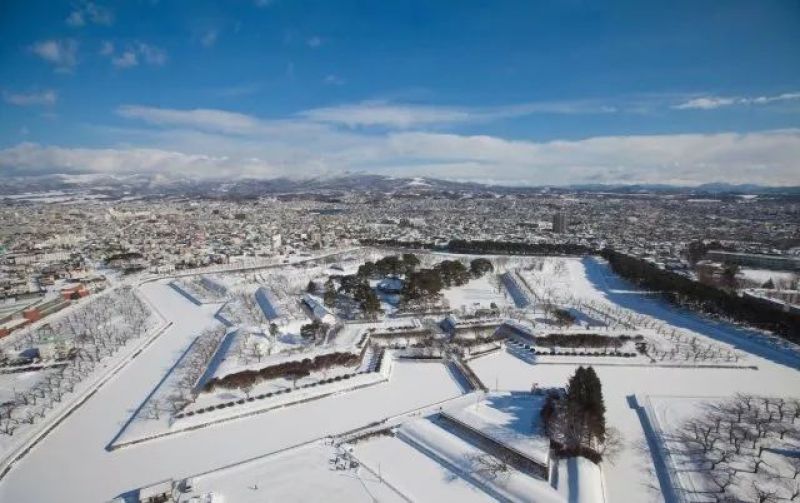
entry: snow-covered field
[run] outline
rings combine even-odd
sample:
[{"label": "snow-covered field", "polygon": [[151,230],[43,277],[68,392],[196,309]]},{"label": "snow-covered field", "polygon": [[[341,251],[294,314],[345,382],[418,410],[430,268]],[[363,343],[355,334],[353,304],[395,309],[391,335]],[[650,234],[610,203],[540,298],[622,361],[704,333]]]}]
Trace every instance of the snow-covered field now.
[{"label": "snow-covered field", "polygon": [[406,501],[375,475],[364,469],[332,469],[330,461],[336,457],[338,449],[322,442],[316,442],[307,446],[270,456],[244,466],[236,466],[206,475],[192,478],[193,491],[181,498],[179,502],[196,502],[192,499],[212,492],[225,503],[262,503],[266,501],[339,501],[371,503],[377,501],[390,503]]},{"label": "snow-covered field", "polygon": [[0,501],[24,502],[63,501],[106,501],[131,489],[172,477],[185,477],[362,426],[371,422],[460,396],[461,390],[442,364],[397,362],[391,381],[379,386],[286,408],[273,414],[263,414],[224,424],[205,428],[123,449],[108,451],[107,446],[150,392],[156,387],[170,367],[185,350],[199,331],[219,323],[214,317],[214,306],[195,306],[162,281],[143,285],[141,292],[175,323],[136,359],[70,416],[15,466],[0,483]]},{"label": "snow-covered field", "polygon": [[[396,438],[380,438],[371,446],[369,440],[363,447],[356,445],[356,457],[364,453],[364,462],[374,469],[379,462],[382,474],[385,464],[387,472],[386,479],[391,483],[396,483],[399,489],[416,501],[468,501],[553,502],[562,501],[555,490],[544,480],[532,477],[518,471],[512,471],[504,476],[495,476],[484,472],[476,466],[483,451],[443,428],[428,419],[424,418],[407,422],[400,427]],[[451,495],[450,488],[456,489]]]},{"label": "snow-covered field", "polygon": [[[666,305],[654,295],[640,292],[612,274],[605,263],[596,259],[514,257],[496,270],[519,272],[534,297],[554,300],[573,306],[593,304],[610,332],[632,323],[655,342],[697,347],[720,360],[730,351],[742,357],[740,365],[705,366],[653,364],[641,356],[627,361],[603,357],[540,360],[523,358],[504,349],[469,361],[478,378],[502,397],[513,391],[525,394],[533,387],[562,387],[579,364],[594,365],[603,384],[608,425],[622,433],[623,449],[599,471],[576,463],[559,465],[557,490],[542,480],[516,472],[506,480],[481,479],[465,462],[481,451],[425,417],[440,407],[468,398],[443,364],[395,360],[390,380],[379,384],[165,437],[115,450],[106,449],[146,399],[162,382],[182,355],[202,331],[221,326],[216,314],[219,304],[194,304],[162,280],[141,285],[139,292],[173,324],[29,452],[0,481],[0,502],[107,501],[129,490],[169,478],[195,477],[196,493],[213,490],[224,496],[224,501],[395,501],[407,498],[419,501],[484,501],[493,497],[515,501],[585,501],[586,491],[595,502],[603,499],[594,488],[603,483],[609,501],[672,501],[664,460],[649,451],[656,439],[640,399],[647,396],[721,398],[739,392],[800,398],[800,352],[785,342]],[[309,268],[290,266],[257,272],[220,275],[232,292],[254,290],[257,284],[266,284],[288,298],[304,290],[309,280],[327,274],[330,262]],[[476,414],[463,407],[461,419],[476,428],[500,433],[520,448],[542,451],[527,435],[535,429],[533,409],[512,413],[499,397],[495,407]],[[487,276],[444,293],[452,308],[488,307],[492,302],[511,310],[514,301]],[[354,444],[354,454],[364,467],[335,470],[328,461],[342,453],[324,439],[373,424],[396,425],[398,436],[379,436]],[[346,325],[335,344],[352,345],[364,332],[366,326]],[[677,342],[662,335],[673,328],[685,335]],[[354,270],[368,253],[344,264],[344,269]],[[519,428],[499,429],[516,416]],[[214,470],[251,459],[255,461],[219,471]],[[586,487],[582,498],[569,490]]]},{"label": "snow-covered field", "polygon": [[790,282],[798,277],[798,273],[789,271],[778,271],[766,269],[744,268],[740,268],[739,273],[742,279],[748,280],[756,283],[760,286],[770,280],[777,285],[783,282]]},{"label": "snow-covered field", "polygon": [[444,290],[443,294],[451,309],[463,312],[471,312],[477,309],[489,309],[493,304],[499,308],[514,306],[513,300],[504,287],[500,287],[498,282],[492,279],[496,276],[492,274],[488,274],[479,278],[473,279],[466,284],[461,286],[453,287]]},{"label": "snow-covered field", "polygon": [[721,494],[744,501],[756,501],[770,493],[775,500],[791,501],[800,495],[800,462],[796,454],[800,445],[797,421],[800,416],[800,400],[775,396],[738,395],[734,397],[711,398],[650,396],[642,398],[649,422],[658,438],[661,454],[676,495],[683,501],[700,503],[715,500],[708,494]]}]

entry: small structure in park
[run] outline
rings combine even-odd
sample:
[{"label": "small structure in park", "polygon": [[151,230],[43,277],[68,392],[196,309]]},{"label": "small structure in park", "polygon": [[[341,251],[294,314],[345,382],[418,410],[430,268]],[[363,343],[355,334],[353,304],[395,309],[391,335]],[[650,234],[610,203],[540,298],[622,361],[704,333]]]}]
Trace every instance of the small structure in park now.
[{"label": "small structure in park", "polygon": [[324,305],[318,298],[309,294],[305,294],[302,299],[302,303],[308,310],[312,318],[323,323],[332,324],[336,322],[336,318]]},{"label": "small structure in park", "polygon": [[138,503],[164,503],[173,501],[174,482],[171,478],[146,487],[140,488],[139,490]]},{"label": "small structure in park", "polygon": [[392,276],[383,279],[378,283],[377,288],[380,291],[386,294],[395,295],[401,293],[403,288],[404,282],[401,278]]}]

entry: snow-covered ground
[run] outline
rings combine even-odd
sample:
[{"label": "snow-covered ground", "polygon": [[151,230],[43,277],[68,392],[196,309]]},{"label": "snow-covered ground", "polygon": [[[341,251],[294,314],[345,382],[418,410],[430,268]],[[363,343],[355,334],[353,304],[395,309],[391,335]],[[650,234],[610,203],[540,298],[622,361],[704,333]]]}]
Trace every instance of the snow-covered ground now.
[{"label": "snow-covered ground", "polygon": [[[47,436],[0,480],[0,502],[105,501],[129,490],[169,478],[181,479],[254,458],[264,459],[197,478],[196,487],[221,488],[226,501],[307,500],[358,501],[373,497],[385,502],[409,496],[419,500],[481,500],[499,496],[514,501],[583,501],[581,487],[597,502],[597,473],[575,463],[558,468],[558,492],[539,479],[516,473],[501,488],[497,481],[474,479],[464,460],[481,451],[422,415],[466,398],[443,364],[396,361],[388,382],[166,437],[116,450],[105,449],[148,395],[155,390],[199,333],[220,325],[214,305],[194,305],[162,280],[143,285],[139,292],[174,324]],[[577,358],[572,362],[526,360],[503,350],[470,361],[470,366],[485,384],[503,394],[511,391],[528,392],[534,384],[542,387],[563,386],[579,363],[594,365],[603,384],[608,425],[620,431],[625,444],[616,458],[602,465],[605,490],[610,501],[669,501],[663,465],[649,453],[654,439],[637,396],[726,397],[738,392],[763,393],[767,386],[773,396],[800,397],[800,354],[793,346],[760,333],[713,320],[665,304],[654,295],[640,292],[611,273],[605,263],[593,258],[579,259],[514,257],[497,270],[520,270],[533,294],[571,304],[591,302],[621,319],[607,325],[624,325],[629,314],[656,338],[662,325],[679,329],[705,347],[714,344],[746,355],[747,367],[703,368],[651,365],[637,357],[631,366],[619,359],[607,365],[604,358]],[[377,437],[355,444],[355,455],[366,467],[358,470],[331,470],[328,463],[333,450],[318,440],[387,420],[398,424],[399,437]],[[255,287],[269,276],[269,285],[284,285],[286,294],[305,288],[309,276],[325,273],[330,264],[319,264],[319,271],[306,271],[302,267],[224,276],[232,290]],[[513,303],[487,279],[482,283],[473,282],[447,294],[452,307],[502,301],[510,307]],[[500,406],[496,411],[467,419],[476,426],[491,429],[512,416]],[[347,325],[340,334],[341,342],[358,340],[365,327]],[[511,428],[517,436],[525,431]]]},{"label": "snow-covered ground", "polygon": [[474,429],[499,442],[546,466],[549,458],[549,440],[541,430],[539,414],[546,396],[527,393],[498,392],[490,394],[480,401],[455,410],[448,410],[447,415],[467,426]]},{"label": "snow-covered ground", "polygon": [[789,271],[778,271],[766,269],[742,268],[738,272],[742,279],[749,280],[758,283],[759,287],[771,279],[776,285],[780,282],[790,282],[798,277],[798,273]]},{"label": "snow-covered ground", "polygon": [[760,395],[749,395],[730,398],[655,396],[640,397],[655,435],[675,493],[683,501],[697,503],[709,501],[709,493],[725,492],[727,496],[743,501],[758,500],[760,494],[772,493],[776,500],[790,500],[800,494],[800,464],[796,456],[800,443],[795,423],[800,414],[800,402],[778,396]]},{"label": "snow-covered ground", "polygon": [[143,285],[142,291],[174,324],[136,359],[63,422],[13,468],[0,483],[0,501],[24,502],[61,501],[106,501],[126,491],[171,477],[181,478],[362,426],[366,424],[462,395],[460,389],[442,364],[397,362],[391,381],[379,386],[286,408],[273,414],[263,414],[216,426],[212,426],[123,449],[107,451],[106,447],[149,393],[156,387],[167,371],[198,333],[217,324],[212,306],[197,306],[189,302],[162,281]]},{"label": "snow-covered ground", "polygon": [[470,280],[467,284],[461,286],[457,286],[445,289],[442,294],[448,303],[451,309],[467,313],[475,311],[477,309],[490,309],[492,304],[499,308],[514,306],[513,300],[504,287],[499,286],[498,281],[494,280],[496,276],[490,273],[479,278]]},{"label": "snow-covered ground", "polygon": [[[439,463],[462,479],[478,487],[492,499],[519,502],[535,501],[540,502],[552,502],[563,501],[547,481],[532,477],[516,470],[512,470],[504,475],[497,476],[483,472],[478,459],[484,452],[466,441],[436,424],[428,419],[421,419],[405,423],[399,428],[398,435],[400,439]],[[421,500],[429,501],[426,497]]]},{"label": "snow-covered ground", "polygon": [[376,501],[391,503],[406,501],[375,475],[364,468],[336,469],[331,462],[337,456],[337,449],[322,442],[317,442],[291,451],[276,454],[245,465],[239,465],[193,478],[192,483],[193,490],[181,497],[180,502],[194,503],[193,498],[212,493],[226,503],[261,503],[268,501],[302,502],[307,501],[344,501],[356,503],[372,503]]},{"label": "snow-covered ground", "polygon": [[[624,441],[624,448],[612,463],[604,463],[605,480],[610,501],[629,501],[634,502],[663,501],[658,475],[653,468],[654,462],[650,454],[634,397],[638,394],[651,394],[686,396],[729,396],[737,392],[760,393],[766,385],[774,389],[775,394],[800,397],[800,374],[789,368],[761,359],[758,370],[730,369],[605,366],[596,365],[595,368],[602,383],[607,412],[607,424],[618,429]],[[531,365],[505,352],[498,352],[475,360],[470,364],[484,382],[498,385],[501,390],[529,391],[533,383],[543,386],[563,386],[577,368],[576,364]]]}]

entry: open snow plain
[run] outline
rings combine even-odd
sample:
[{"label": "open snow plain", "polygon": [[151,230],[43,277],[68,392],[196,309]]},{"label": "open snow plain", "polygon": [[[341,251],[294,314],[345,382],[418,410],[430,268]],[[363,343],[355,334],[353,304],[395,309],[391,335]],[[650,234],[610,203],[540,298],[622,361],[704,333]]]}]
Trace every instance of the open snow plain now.
[{"label": "open snow plain", "polygon": [[[204,474],[199,481],[230,501],[335,501],[338,496],[349,501],[402,500],[406,497],[392,490],[392,474],[396,472],[396,483],[414,484],[414,464],[385,465],[385,473],[363,474],[363,480],[353,480],[349,472],[332,475],[325,462],[333,448],[325,447],[326,438],[388,419],[406,429],[408,436],[430,428],[412,423],[442,406],[471,399],[444,365],[396,360],[388,382],[116,449],[108,448],[200,333],[221,324],[215,315],[222,304],[194,304],[163,280],[144,284],[138,291],[173,324],[15,465],[0,482],[0,502],[37,502],[108,501],[133,489],[171,478],[177,479]],[[530,259],[542,266],[521,272],[531,295],[603,303],[694,334],[704,343],[722,345],[743,355],[735,364],[650,364],[641,358],[606,363],[606,358],[560,360],[554,356],[523,358],[505,348],[469,361],[471,369],[492,390],[528,392],[534,384],[540,387],[562,387],[579,363],[594,366],[602,382],[609,425],[620,431],[623,443],[619,453],[603,465],[603,491],[592,494],[594,501],[677,501],[677,491],[661,452],[660,441],[643,406],[648,396],[719,398],[741,393],[767,394],[789,398],[800,398],[800,361],[795,348],[753,332],[668,306],[647,292],[641,292],[615,277],[604,263],[595,259],[537,259]],[[419,484],[430,482],[430,489],[415,491],[416,500],[427,501],[451,485],[455,494],[480,495],[479,500],[491,500],[491,493],[482,493],[455,472],[423,456],[418,471],[436,464],[441,474],[419,473]],[[370,468],[393,452],[412,461],[422,455],[399,441],[383,437],[356,448]],[[491,293],[492,285],[480,283],[471,287],[485,291],[477,303],[509,304],[505,295]],[[450,301],[454,308],[470,304],[468,288]],[[510,269],[525,264],[529,259],[515,258],[508,263]],[[252,460],[218,472],[214,470]]]}]

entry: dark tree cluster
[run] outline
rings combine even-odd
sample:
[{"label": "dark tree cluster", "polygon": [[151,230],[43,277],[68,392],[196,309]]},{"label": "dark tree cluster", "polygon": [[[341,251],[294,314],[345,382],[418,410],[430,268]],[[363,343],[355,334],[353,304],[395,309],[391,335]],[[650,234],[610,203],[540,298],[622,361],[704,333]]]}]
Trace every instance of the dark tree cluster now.
[{"label": "dark tree cluster", "polygon": [[328,324],[320,322],[319,320],[313,320],[312,322],[301,326],[300,333],[303,338],[309,340],[315,340],[319,339],[325,335],[330,327]]},{"label": "dark tree cluster", "polygon": [[670,271],[663,270],[650,262],[605,248],[603,255],[608,261],[614,272],[638,285],[644,286],[648,289],[666,292],[670,300],[678,304],[698,308],[707,313],[745,323],[774,332],[793,342],[800,342],[800,314],[786,311],[767,301],[751,297],[740,297],[735,292],[731,292],[698,282]]},{"label": "dark tree cluster", "polygon": [[569,381],[566,394],[550,394],[540,413],[545,429],[557,454],[563,457],[582,456],[597,462],[601,459],[601,450],[606,437],[605,408],[600,380],[592,367],[579,367]]},{"label": "dark tree cluster", "polygon": [[384,257],[375,262],[367,261],[358,268],[357,277],[376,279],[391,276],[407,275],[414,271],[420,262],[417,256],[411,253],[405,253],[400,256],[394,255]]},{"label": "dark tree cluster", "polygon": [[470,263],[470,272],[474,277],[479,278],[486,274],[494,271],[494,267],[491,261],[485,258],[475,258]]},{"label": "dark tree cluster", "polygon": [[703,259],[708,251],[724,249],[724,247],[717,241],[707,243],[703,241],[693,241],[687,244],[685,254],[687,259],[691,264],[695,264],[699,261]]},{"label": "dark tree cluster", "polygon": [[360,244],[367,246],[379,246],[396,247],[410,249],[414,249],[431,250],[435,248],[433,243],[417,241],[401,241],[393,239],[369,239],[365,238],[359,240]]},{"label": "dark tree cluster", "polygon": [[[587,348],[612,348],[616,349],[622,347],[625,342],[635,339],[630,336],[625,335],[617,336],[611,336],[600,334],[585,333],[567,334],[559,334],[553,333],[545,336],[535,337],[534,341],[536,345],[551,347],[563,347],[576,348],[580,347]],[[643,340],[642,336],[638,335],[635,340]]]},{"label": "dark tree cluster", "polygon": [[558,308],[553,310],[553,315],[557,324],[563,326],[568,326],[574,324],[576,320],[575,316],[568,310]]},{"label": "dark tree cluster", "polygon": [[279,378],[288,378],[294,380],[308,375],[312,372],[335,366],[342,366],[353,365],[359,361],[359,354],[337,352],[317,356],[312,359],[307,358],[299,361],[290,361],[256,370],[247,370],[219,378],[214,378],[208,381],[205,386],[205,391],[212,391],[217,388],[230,389],[248,389],[259,382]]},{"label": "dark tree cluster", "polygon": [[[338,291],[351,297],[354,301],[358,303],[362,311],[368,316],[373,316],[381,311],[380,301],[374,290],[370,287],[367,276],[362,276],[360,267],[359,274],[349,275],[339,277],[340,285]],[[333,307],[337,293],[334,289],[333,282],[329,280],[326,284],[326,290],[324,299],[326,306]]]},{"label": "dark tree cluster", "polygon": [[492,241],[477,241],[451,240],[448,245],[447,250],[453,253],[532,255],[585,255],[593,252],[592,250],[582,245],[563,243],[534,243],[514,242]]},{"label": "dark tree cluster", "polygon": [[583,245],[564,243],[532,243],[516,242],[451,240],[446,247],[437,246],[430,242],[371,239],[360,239],[361,245],[367,245],[397,247],[412,249],[425,249],[430,250],[443,248],[452,253],[475,254],[500,254],[523,255],[576,255],[580,256],[593,253],[595,251]]},{"label": "dark tree cluster", "polygon": [[403,297],[407,300],[417,300],[429,298],[436,295],[444,288],[452,286],[460,286],[466,284],[471,278],[470,272],[462,262],[458,261],[444,260],[432,268],[428,269],[422,269],[413,272],[408,276],[403,288]]}]

